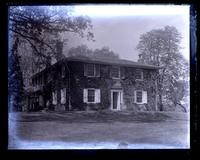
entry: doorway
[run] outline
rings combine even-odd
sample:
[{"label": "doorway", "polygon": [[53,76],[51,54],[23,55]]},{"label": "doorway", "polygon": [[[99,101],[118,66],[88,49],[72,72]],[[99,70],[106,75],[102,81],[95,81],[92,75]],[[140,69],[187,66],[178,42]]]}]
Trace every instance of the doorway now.
[{"label": "doorway", "polygon": [[121,110],[121,107],[123,103],[123,94],[122,90],[111,90],[111,110]]}]

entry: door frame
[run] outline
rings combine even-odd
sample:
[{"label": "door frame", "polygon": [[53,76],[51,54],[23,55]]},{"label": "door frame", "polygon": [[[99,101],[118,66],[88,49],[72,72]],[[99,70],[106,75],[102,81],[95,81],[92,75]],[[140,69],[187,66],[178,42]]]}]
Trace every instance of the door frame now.
[{"label": "door frame", "polygon": [[[123,103],[123,90],[121,89],[112,89],[111,92],[111,108],[110,106],[111,110],[116,111],[117,111],[121,110],[121,106]],[[119,96],[118,99],[119,97],[120,103],[118,107],[117,105],[117,109],[113,109],[113,92],[118,92]]]}]

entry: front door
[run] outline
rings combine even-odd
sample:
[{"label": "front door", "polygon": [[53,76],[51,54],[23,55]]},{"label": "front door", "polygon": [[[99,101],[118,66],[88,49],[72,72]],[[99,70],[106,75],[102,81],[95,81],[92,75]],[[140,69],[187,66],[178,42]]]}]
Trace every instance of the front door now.
[{"label": "front door", "polygon": [[123,101],[122,92],[121,90],[111,90],[111,109],[114,110],[120,110],[121,109],[122,99]]}]

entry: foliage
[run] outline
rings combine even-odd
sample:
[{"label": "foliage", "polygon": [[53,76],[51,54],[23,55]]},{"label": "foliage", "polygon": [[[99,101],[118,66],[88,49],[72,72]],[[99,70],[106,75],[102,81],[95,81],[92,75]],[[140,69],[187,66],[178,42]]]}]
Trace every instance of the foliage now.
[{"label": "foliage", "polygon": [[94,50],[93,56],[99,58],[114,59],[119,59],[119,55],[110,50],[109,47],[102,47],[104,48]]},{"label": "foliage", "polygon": [[18,46],[20,42],[18,38],[16,38],[15,42],[13,45],[12,51],[8,53],[8,65],[10,66],[8,69],[8,91],[9,105],[9,109],[12,111],[21,111],[21,102],[24,91],[23,88],[22,70],[21,72],[19,61],[20,61],[20,57],[17,53],[17,46]]},{"label": "foliage", "polygon": [[[180,93],[176,91],[177,86],[179,88],[182,83],[180,82],[183,81],[188,81],[188,75],[189,77],[188,70],[188,63],[181,54],[180,51],[181,47],[180,46],[181,38],[182,38],[180,34],[176,28],[172,26],[167,26],[163,28],[165,29],[155,29],[141,35],[139,43],[136,48],[139,50],[139,59],[138,61],[145,64],[149,64],[153,65],[160,66],[162,67],[159,72],[157,79],[159,99],[160,110],[163,110],[163,96],[167,97],[170,101],[173,101],[173,103],[180,103],[180,100],[183,98],[184,94],[180,94]],[[173,99],[174,96],[179,98]],[[184,93],[183,90],[182,93]]]},{"label": "foliage", "polygon": [[81,46],[73,47],[69,50],[68,55],[68,56],[72,57],[70,56],[82,56],[91,57],[93,53],[94,52],[85,45],[79,45]]},{"label": "foliage", "polygon": [[[55,48],[56,42],[59,38],[59,34],[64,32],[68,32],[75,33],[81,36],[81,37],[85,36],[89,39],[93,39],[93,35],[90,31],[92,27],[90,19],[87,17],[74,17],[69,13],[74,9],[70,7],[58,7],[36,6],[25,6],[21,7],[10,7],[9,18],[9,30],[13,32],[28,42],[31,46],[34,51],[35,56],[39,57],[43,64],[50,57],[57,55]],[[87,30],[87,33],[83,32]]]},{"label": "foliage", "polygon": [[[10,97],[16,98],[21,96],[22,98],[21,90],[24,86],[23,85],[23,79],[30,78],[30,73],[34,70],[28,70],[33,63],[36,68],[44,67],[50,65],[51,58],[56,58],[58,54],[57,46],[58,42],[64,43],[66,40],[61,39],[61,33],[69,32],[72,33],[77,34],[82,37],[87,37],[88,41],[93,39],[93,33],[91,32],[92,26],[89,17],[75,17],[71,15],[73,8],[71,7],[66,7],[39,6],[13,6],[9,8],[9,29],[9,64],[8,68],[9,74],[8,73],[9,87],[8,85]],[[22,54],[20,50],[23,44],[27,46],[26,53]],[[30,57],[32,58],[30,63]],[[16,101],[14,100],[14,105]]]},{"label": "foliage", "polygon": [[77,56],[81,57],[79,56],[93,57],[103,59],[117,59],[119,58],[118,54],[115,53],[108,48],[110,47],[104,47],[100,49],[96,49],[94,50],[90,49],[85,45],[79,45],[81,46],[73,47],[71,48],[68,53],[68,56]]}]

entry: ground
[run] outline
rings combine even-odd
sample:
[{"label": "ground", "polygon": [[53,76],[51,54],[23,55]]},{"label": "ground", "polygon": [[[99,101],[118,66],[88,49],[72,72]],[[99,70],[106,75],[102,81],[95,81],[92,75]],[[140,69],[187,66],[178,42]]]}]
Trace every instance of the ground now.
[{"label": "ground", "polygon": [[79,112],[42,112],[20,113],[9,113],[9,148],[24,149],[34,148],[36,149],[41,148],[54,149],[58,148],[87,149],[97,149],[102,148],[106,149],[113,148],[189,148],[189,113],[157,112],[110,112],[106,111],[98,112]]}]

